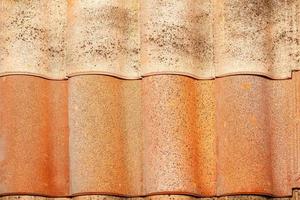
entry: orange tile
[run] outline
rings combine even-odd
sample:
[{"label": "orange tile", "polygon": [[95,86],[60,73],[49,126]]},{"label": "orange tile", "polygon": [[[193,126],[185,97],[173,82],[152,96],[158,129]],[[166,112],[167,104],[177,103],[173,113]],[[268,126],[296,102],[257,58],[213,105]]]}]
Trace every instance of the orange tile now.
[{"label": "orange tile", "polygon": [[184,76],[174,76],[163,75],[159,76],[150,76],[142,80],[143,89],[142,93],[143,123],[144,157],[143,155],[144,171],[144,184],[146,193],[178,193],[199,194],[207,196],[215,194],[216,182],[216,134],[214,124],[215,118],[214,111],[215,113],[214,81],[202,81],[200,82]]},{"label": "orange tile", "polygon": [[134,195],[142,194],[142,134],[141,113],[140,90],[141,90],[140,81],[126,81],[107,76],[79,76],[69,79],[69,95],[70,135],[70,159],[71,193],[74,194],[90,192],[95,193]]},{"label": "orange tile", "polygon": [[[292,166],[292,162],[299,160],[298,155],[293,157],[293,147],[297,146],[298,141],[292,138],[300,134],[295,129],[295,123],[294,121],[296,104],[295,99],[295,91],[299,91],[300,87],[295,87],[297,79],[282,81],[276,81],[268,80],[262,77],[252,76],[235,76],[216,80],[217,96],[217,119],[216,123],[218,135],[218,195],[250,193],[283,196],[291,193],[293,172]],[[299,77],[299,72],[295,77]]]},{"label": "orange tile", "polygon": [[250,195],[244,195],[228,196],[220,197],[204,198],[196,197],[185,195],[157,195],[142,197],[122,197],[118,196],[98,195],[89,195],[79,196],[67,198],[50,198],[38,196],[8,196],[0,197],[0,200],[73,200],[71,199],[78,200],[294,200],[300,196],[297,194],[292,197],[288,198],[272,198],[264,196]]},{"label": "orange tile", "polygon": [[67,81],[51,81],[39,78],[27,76],[8,76],[0,78],[0,119],[1,123],[0,130],[0,193],[29,193],[49,195],[68,195],[69,182],[68,167],[68,135],[67,102]]},{"label": "orange tile", "polygon": [[97,194],[131,196],[139,196],[159,194],[184,194],[209,197],[226,195],[249,194],[266,195],[282,197],[292,195],[292,189],[300,187],[299,176],[300,172],[299,161],[299,95],[300,73],[296,72],[291,80],[271,80],[263,77],[246,75],[219,78],[215,80],[201,81],[184,76],[164,75],[151,76],[138,80],[124,80],[108,76],[90,75],[73,77],[66,81],[54,81],[28,76],[9,76],[0,78],[0,193],[21,194],[40,194],[52,196],[63,196],[89,194]]}]

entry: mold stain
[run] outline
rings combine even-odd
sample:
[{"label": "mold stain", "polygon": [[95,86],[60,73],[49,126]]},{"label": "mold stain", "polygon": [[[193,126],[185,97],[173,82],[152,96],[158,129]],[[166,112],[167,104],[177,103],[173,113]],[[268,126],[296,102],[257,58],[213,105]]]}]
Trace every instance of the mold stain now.
[{"label": "mold stain", "polygon": [[[212,55],[212,46],[206,38],[200,34],[197,34],[197,31],[193,30],[190,25],[175,25],[177,24],[167,25],[168,24],[157,25],[153,24],[153,27],[157,26],[161,28],[157,28],[146,36],[146,42],[150,43],[159,48],[164,50],[166,53],[170,53],[175,52],[184,56],[188,55],[193,57],[197,60],[208,60]],[[177,62],[174,58],[172,62]],[[171,64],[173,63],[168,63]]]},{"label": "mold stain", "polygon": [[[93,57],[101,58],[112,61],[118,59],[119,56],[126,55],[138,55],[140,50],[138,46],[128,46],[129,41],[133,39],[131,37],[133,29],[132,30],[132,25],[137,24],[138,20],[138,15],[133,11],[129,9],[125,9],[121,7],[113,6],[106,6],[92,9],[88,8],[83,8],[83,18],[91,23],[87,24],[83,24],[83,40],[78,43],[78,47],[84,55],[90,55]],[[92,40],[89,38],[97,38],[97,40]],[[116,36],[116,32],[119,37]]]}]

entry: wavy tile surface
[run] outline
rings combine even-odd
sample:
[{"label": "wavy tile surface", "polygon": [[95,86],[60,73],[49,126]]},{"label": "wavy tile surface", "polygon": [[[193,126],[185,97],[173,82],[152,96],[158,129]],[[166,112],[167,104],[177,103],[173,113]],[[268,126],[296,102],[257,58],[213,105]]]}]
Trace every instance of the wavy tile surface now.
[{"label": "wavy tile surface", "polygon": [[69,157],[68,153],[69,141],[67,104],[68,100],[67,85],[67,81],[49,81],[44,79],[27,76],[8,76],[0,78],[0,172],[0,193],[28,193],[50,195],[67,195],[69,186]]},{"label": "wavy tile surface", "polygon": [[292,195],[292,188],[300,188],[299,145],[299,129],[300,73],[296,72],[292,79],[275,81],[263,77],[245,75],[225,77],[214,80],[198,80],[183,76],[162,75],[145,77],[141,80],[124,80],[108,76],[90,75],[73,77],[66,81],[53,81],[31,76],[8,76],[0,78],[0,194],[40,194],[50,196],[63,196],[89,194],[98,194],[130,196],[140,196],[158,194],[184,194],[209,197],[226,195],[251,194],[283,197]]},{"label": "wavy tile surface", "polygon": [[66,67],[65,62],[66,46],[65,35],[67,24],[67,17],[66,13],[67,9],[67,1],[63,0],[24,0],[18,1],[2,0],[0,4],[0,71],[1,75],[12,74],[32,74],[53,79],[62,79],[66,77]]},{"label": "wavy tile surface", "polygon": [[300,12],[300,0],[294,0],[178,0],[56,0],[52,1],[26,0],[18,1],[2,0],[0,7],[0,75],[15,74],[32,74],[52,79],[63,79],[80,74],[107,74],[128,79],[136,79],[153,74],[181,74],[191,76],[198,79],[211,79],[215,77],[233,74],[255,74],[267,76],[276,79],[283,79],[291,77],[291,70],[299,70],[300,50],[299,40]]},{"label": "wavy tile surface", "polygon": [[274,200],[295,200],[300,197],[299,196],[298,194],[294,194],[293,197],[289,198],[273,198],[261,196],[250,195],[246,195],[242,196],[243,195],[231,196],[220,197],[204,198],[194,197],[190,196],[180,195],[156,195],[144,197],[120,197],[116,196],[96,195],[92,195],[80,196],[68,198],[54,198],[35,196],[8,196],[0,197],[1,200],[19,200],[17,199],[26,200],[68,200],[72,199],[81,200],[121,200],[125,199],[136,200],[145,200],[143,199],[152,200],[191,200],[195,199],[204,200],[215,200],[219,199],[223,200],[269,200],[267,199]]}]

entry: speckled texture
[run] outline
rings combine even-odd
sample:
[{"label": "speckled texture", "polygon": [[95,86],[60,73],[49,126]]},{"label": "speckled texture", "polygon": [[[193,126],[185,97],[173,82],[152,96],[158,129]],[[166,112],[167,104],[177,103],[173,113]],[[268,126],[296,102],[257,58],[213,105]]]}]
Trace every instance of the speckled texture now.
[{"label": "speckled texture", "polygon": [[69,189],[68,123],[67,106],[67,81],[51,81],[39,78],[27,76],[9,76],[0,78],[0,150],[0,194],[15,193],[22,193],[50,195],[68,195]]},{"label": "speckled texture", "polygon": [[144,163],[144,181],[146,193],[154,193],[167,191],[172,192],[176,191],[182,193],[201,194],[207,196],[215,194],[216,184],[216,131],[214,126],[215,122],[215,114],[214,81],[197,81],[187,77],[181,76],[162,76],[151,76],[143,80],[142,104],[143,108]]},{"label": "speckled texture", "polygon": [[24,0],[20,1],[12,0],[2,0],[0,6],[0,75],[15,74],[32,74],[52,79],[63,79],[80,74],[107,74],[127,79],[140,79],[144,76],[155,74],[178,74],[190,76],[199,79],[208,79],[235,74],[254,74],[267,76],[274,79],[283,79],[291,77],[291,70],[300,70],[300,34],[299,30],[300,14],[300,0],[148,0]]},{"label": "speckled texture", "polygon": [[58,198],[60,197],[52,198],[48,197],[36,196],[29,196],[23,195],[19,195],[17,196],[6,196],[0,197],[1,200],[69,200],[72,198]]},{"label": "speckled texture", "polygon": [[215,76],[213,60],[214,55],[213,44],[213,10],[211,0],[203,0],[199,1],[195,0],[146,0],[141,2],[141,16],[142,32],[141,55],[141,68],[144,75],[156,73],[171,73],[188,74],[200,78],[211,78]]},{"label": "speckled texture", "polygon": [[[299,167],[298,140],[294,140],[300,133],[296,130],[295,117],[299,116],[295,112],[299,100],[296,98],[299,88],[298,78],[300,74],[296,72],[293,80],[274,81],[258,76],[236,76],[207,81],[200,81],[182,76],[163,75],[146,77],[142,80],[130,81],[119,80],[112,77],[90,76],[76,77],[70,78],[71,96],[70,100],[71,131],[71,169],[74,182],[72,186],[72,193],[78,194],[88,191],[94,192],[100,188],[103,193],[127,195],[138,195],[166,193],[189,194],[208,196],[231,194],[257,194],[281,196],[291,195],[291,187],[299,187],[298,176]],[[131,144],[123,139],[128,137],[128,131],[122,131],[122,127],[132,127],[136,119],[140,123],[131,133],[135,139]],[[136,171],[134,180],[143,181],[136,184],[132,183],[122,187],[133,171]],[[131,89],[130,101],[137,103],[133,107],[127,108],[128,92],[127,87]],[[142,159],[142,163],[130,165],[125,162],[129,157],[133,160]],[[131,154],[127,149],[129,146],[142,149]],[[94,173],[102,179],[85,178]],[[104,169],[108,169],[112,173],[108,176]],[[117,165],[110,170],[112,161]],[[127,112],[134,114],[125,118]],[[125,86],[125,84],[132,84],[136,86]],[[141,172],[137,166],[143,166]],[[108,130],[111,135],[106,137]],[[100,111],[104,115],[97,115]],[[122,154],[118,149],[123,149]],[[118,176],[118,182],[114,177]]]},{"label": "speckled texture", "polygon": [[121,197],[117,196],[97,195],[89,195],[79,196],[68,198],[54,198],[35,196],[8,196],[0,197],[0,200],[72,200],[70,199],[79,200],[297,200],[299,197],[298,193],[297,195],[293,195],[293,197],[287,198],[273,198],[264,196],[248,195],[227,196],[221,197],[203,198],[190,196],[182,195],[157,195],[142,197]]},{"label": "speckled texture", "polygon": [[279,195],[289,192],[292,182],[292,172],[290,162],[300,158],[292,157],[289,146],[295,145],[298,141],[292,141],[292,137],[294,133],[294,107],[295,109],[294,94],[295,89],[292,80],[280,81],[267,81],[263,77],[243,76],[237,76],[230,78],[217,79],[217,111],[218,115],[216,124],[218,132],[218,187],[218,194],[224,194],[247,193],[251,191],[262,194],[270,194],[275,193]]},{"label": "speckled texture", "polygon": [[66,49],[65,38],[67,22],[66,20],[67,2],[66,0],[10,0],[1,0],[0,5],[0,75],[15,74],[32,74],[53,79],[63,79],[66,77],[65,54]]},{"label": "speckled texture", "polygon": [[300,4],[300,0],[224,0],[220,1],[216,0],[214,5],[215,11],[215,57],[216,75],[221,76],[238,72],[243,73],[259,74],[268,76],[275,79],[291,77],[291,70],[298,70],[300,66],[300,45],[299,41],[300,37],[299,29],[300,25],[300,12],[299,8]]},{"label": "speckled texture", "polygon": [[139,0],[70,0],[68,16],[69,21],[68,40],[68,54],[67,58],[68,68],[68,75],[71,76],[75,74],[90,73],[111,74],[121,77],[134,79],[140,77],[139,72],[139,59],[140,43],[139,20]]},{"label": "speckled texture", "polygon": [[142,188],[142,135],[140,91],[140,81],[135,80],[131,81],[126,81],[107,76],[102,76],[93,75],[89,76],[79,76],[71,78],[69,83],[70,147],[70,173],[72,180],[70,191],[72,194],[90,192],[98,192],[112,194],[141,194]]},{"label": "speckled texture", "polygon": [[211,80],[197,80],[186,76],[160,75],[146,77],[141,80],[124,80],[109,76],[89,75],[72,77],[67,81],[52,81],[30,76],[9,76],[0,78],[0,98],[0,128],[0,194],[11,193],[41,194],[50,196],[67,195],[99,194],[129,196],[141,196],[159,194],[182,194],[206,197],[243,194],[252,194],[284,197],[292,195],[292,189],[300,187],[299,142],[299,106],[300,72],[295,72],[292,79],[284,80],[271,80],[263,77],[247,75],[233,76]]}]

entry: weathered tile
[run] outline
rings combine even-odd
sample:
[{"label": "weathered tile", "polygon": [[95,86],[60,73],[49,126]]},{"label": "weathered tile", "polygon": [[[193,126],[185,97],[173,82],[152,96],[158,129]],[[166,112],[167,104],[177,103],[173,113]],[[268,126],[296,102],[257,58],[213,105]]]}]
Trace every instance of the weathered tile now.
[{"label": "weathered tile", "polygon": [[299,45],[299,29],[300,13],[299,8],[300,4],[300,0],[289,0],[285,1],[279,0],[216,0],[214,5],[215,11],[215,62],[216,76],[222,76],[230,74],[258,74],[267,76],[276,79],[281,79],[291,77],[291,70],[298,70],[300,58]]},{"label": "weathered tile", "polygon": [[100,195],[88,195],[78,196],[67,198],[53,198],[37,196],[25,196],[19,195],[21,196],[8,196],[0,197],[0,200],[16,200],[20,199],[29,200],[72,200],[70,199],[79,200],[219,200],[272,200],[290,200],[295,199],[299,196],[295,195],[292,197],[275,198],[263,196],[253,195],[237,195],[233,196],[213,197],[210,198],[206,197],[197,197],[185,195],[154,195],[142,197],[122,197],[118,196]]},{"label": "weathered tile", "polygon": [[67,81],[51,81],[39,78],[28,76],[8,76],[0,78],[0,171],[0,193],[20,193],[52,195],[69,195],[69,169],[68,136],[67,93]]},{"label": "weathered tile", "polygon": [[144,167],[144,177],[145,193],[151,193],[176,192],[180,193],[199,194],[207,196],[215,194],[216,182],[216,133],[214,125],[215,119],[215,114],[214,81],[198,81],[187,77],[181,76],[160,75],[147,77],[142,82],[143,87],[142,94],[144,155],[143,159]]},{"label": "weathered tile", "polygon": [[184,194],[210,197],[227,195],[248,194],[265,195],[283,197],[292,195],[292,189],[299,187],[299,131],[298,127],[299,109],[299,81],[300,73],[296,72],[291,80],[271,80],[263,77],[247,75],[233,76],[211,80],[197,80],[186,76],[160,75],[146,77],[141,80],[125,80],[107,76],[93,75],[75,76],[66,81],[53,81],[31,76],[9,76],[0,78],[0,193],[24,194],[38,194],[54,196],[65,195],[100,194],[130,196],[140,196],[156,194]]},{"label": "weathered tile", "polygon": [[214,58],[213,41],[213,9],[211,0],[193,1],[195,0],[146,0],[141,2],[141,22],[142,26],[141,35],[142,39],[141,44],[141,67],[143,75],[167,73],[183,74],[205,79],[215,77],[213,56]]},{"label": "weathered tile", "polygon": [[13,74],[30,74],[44,77],[52,79],[62,79],[66,78],[65,53],[66,50],[65,37],[67,22],[66,14],[67,10],[67,0],[25,0],[19,1],[1,0],[0,7],[0,75]]},{"label": "weathered tile", "polygon": [[141,194],[142,182],[142,133],[140,91],[140,80],[126,81],[107,76],[101,76],[91,75],[89,76],[80,76],[74,77],[69,80],[69,95],[70,137],[70,176],[72,177],[71,188],[71,193],[99,192],[110,194]]},{"label": "weathered tile", "polygon": [[68,37],[67,59],[68,69],[68,76],[79,74],[109,74],[124,78],[135,79],[140,77],[139,72],[139,53],[140,49],[139,16],[139,0],[92,0],[71,0],[69,4],[68,17],[69,24]]},{"label": "weathered tile", "polygon": [[291,72],[299,69],[300,54],[299,45],[300,0],[176,0],[58,0],[52,1],[24,0],[20,1],[2,0],[0,6],[1,11],[0,16],[0,75],[15,74],[31,74],[52,79],[64,79],[81,74],[104,74],[129,79],[140,79],[145,76],[156,74],[177,74],[190,76],[199,79],[208,79],[235,74],[251,74],[262,75],[275,79],[285,79],[291,77]]}]

